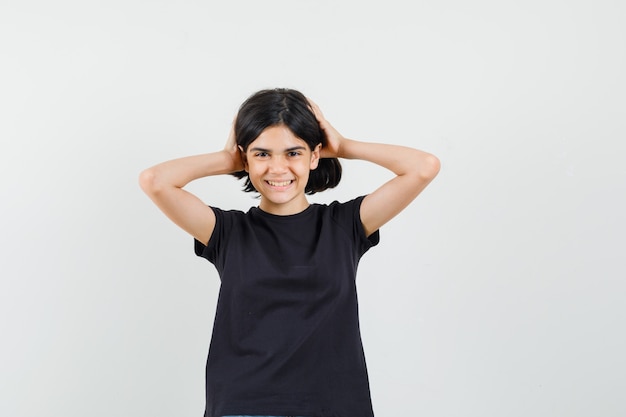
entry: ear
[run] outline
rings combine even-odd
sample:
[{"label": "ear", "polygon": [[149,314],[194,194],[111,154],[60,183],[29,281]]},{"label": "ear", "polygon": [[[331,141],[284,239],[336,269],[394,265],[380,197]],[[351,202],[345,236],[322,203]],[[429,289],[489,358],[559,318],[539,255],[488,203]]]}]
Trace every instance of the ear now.
[{"label": "ear", "polygon": [[320,142],[312,151],[311,157],[310,170],[314,170],[318,167],[321,153],[322,144]]},{"label": "ear", "polygon": [[240,145],[238,145],[238,147],[240,151],[241,158],[244,166],[244,170],[247,172],[249,172],[248,168],[247,155],[242,146]]}]

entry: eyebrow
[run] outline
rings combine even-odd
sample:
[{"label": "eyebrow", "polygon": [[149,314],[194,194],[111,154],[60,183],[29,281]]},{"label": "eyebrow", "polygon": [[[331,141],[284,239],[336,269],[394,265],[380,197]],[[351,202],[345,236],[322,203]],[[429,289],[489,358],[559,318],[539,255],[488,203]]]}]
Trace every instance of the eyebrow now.
[{"label": "eyebrow", "polygon": [[[289,152],[299,150],[305,150],[307,149],[303,146],[293,146],[295,147],[291,147],[284,150],[284,152]],[[257,147],[253,147],[255,148],[251,148],[250,151],[257,151],[262,152],[271,153],[271,150],[263,148]]]}]

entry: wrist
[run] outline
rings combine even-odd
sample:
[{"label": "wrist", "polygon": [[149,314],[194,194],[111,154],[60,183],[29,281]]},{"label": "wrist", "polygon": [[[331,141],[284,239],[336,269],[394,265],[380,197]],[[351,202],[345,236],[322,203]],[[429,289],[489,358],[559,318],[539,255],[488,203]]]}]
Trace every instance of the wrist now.
[{"label": "wrist", "polygon": [[350,159],[351,159],[351,148],[353,144],[353,141],[349,139],[342,137],[340,141],[338,142],[336,156],[337,158]]},{"label": "wrist", "polygon": [[238,148],[233,149],[235,150],[230,150],[226,149],[222,151],[226,161],[227,169],[228,173],[233,173],[238,172],[244,170],[244,165],[242,160],[242,156]]}]

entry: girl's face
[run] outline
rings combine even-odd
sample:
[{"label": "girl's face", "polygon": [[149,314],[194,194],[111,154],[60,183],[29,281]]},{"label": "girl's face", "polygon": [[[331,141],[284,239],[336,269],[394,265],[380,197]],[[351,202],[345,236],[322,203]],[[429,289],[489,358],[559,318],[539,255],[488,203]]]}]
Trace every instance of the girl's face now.
[{"label": "girl's face", "polygon": [[321,143],[312,151],[304,140],[297,138],[285,125],[278,125],[267,128],[249,145],[244,157],[245,168],[252,183],[261,196],[260,207],[265,212],[280,215],[287,215],[299,213],[308,207],[308,202],[305,195],[305,188],[309,178],[310,170],[317,168],[320,155]]}]

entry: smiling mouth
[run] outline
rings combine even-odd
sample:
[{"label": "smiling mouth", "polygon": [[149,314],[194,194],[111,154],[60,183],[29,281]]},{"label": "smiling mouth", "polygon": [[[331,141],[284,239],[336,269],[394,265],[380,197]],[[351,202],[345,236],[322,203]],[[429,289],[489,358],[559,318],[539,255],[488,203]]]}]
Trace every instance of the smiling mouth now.
[{"label": "smiling mouth", "polygon": [[294,180],[282,181],[271,181],[267,180],[266,182],[271,186],[276,187],[284,187],[290,185],[293,181]]}]

